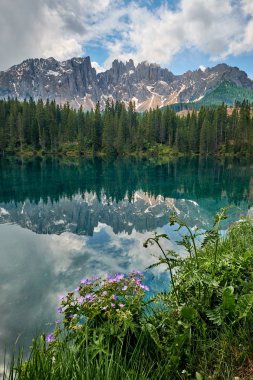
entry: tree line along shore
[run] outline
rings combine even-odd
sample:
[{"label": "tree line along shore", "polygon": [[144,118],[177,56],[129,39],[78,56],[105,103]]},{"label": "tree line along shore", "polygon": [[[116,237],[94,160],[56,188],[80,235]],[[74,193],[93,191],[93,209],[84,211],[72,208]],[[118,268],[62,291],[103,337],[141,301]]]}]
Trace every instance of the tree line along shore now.
[{"label": "tree line along shore", "polygon": [[130,155],[171,155],[175,154],[226,155],[244,155],[251,156],[253,152],[253,120],[251,110],[251,104],[247,101],[237,102],[231,113],[225,104],[218,106],[202,106],[199,111],[192,110],[182,115],[178,114],[169,107],[153,109],[140,113],[136,112],[134,103],[130,101],[127,106],[122,102],[112,102],[107,100],[103,111],[99,103],[91,111],[84,111],[81,106],[78,110],[70,108],[69,104],[59,105],[52,101],[43,102],[39,99],[36,103],[33,99],[22,101],[15,99],[0,100],[0,155],[19,154],[23,155],[38,154],[89,155],[123,156]]}]

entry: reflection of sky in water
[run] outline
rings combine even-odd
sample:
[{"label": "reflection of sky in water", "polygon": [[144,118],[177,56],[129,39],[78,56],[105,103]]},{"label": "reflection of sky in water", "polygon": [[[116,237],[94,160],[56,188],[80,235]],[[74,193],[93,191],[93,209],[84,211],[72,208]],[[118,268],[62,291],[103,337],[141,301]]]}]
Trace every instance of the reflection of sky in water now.
[{"label": "reflection of sky in water", "polygon": [[[0,324],[1,351],[5,344],[10,345],[14,343],[18,337],[19,342],[27,346],[30,344],[32,337],[42,331],[48,331],[52,328],[51,324],[56,318],[55,310],[59,303],[59,297],[77,286],[81,278],[95,274],[100,275],[107,273],[126,272],[134,269],[143,270],[154,262],[153,252],[158,254],[158,250],[153,247],[147,249],[143,248],[143,242],[151,236],[151,232],[143,233],[133,231],[132,236],[125,233],[115,235],[110,227],[104,224],[99,224],[95,230],[93,237],[81,236],[66,232],[60,235],[40,235],[15,225],[3,224],[0,228],[0,239],[1,243],[0,252],[1,261],[0,276],[1,297],[0,302],[1,315]],[[167,279],[162,272],[164,268],[157,268],[155,272],[157,280],[151,285],[155,289],[168,286]],[[154,275],[150,274],[147,278],[149,284]]]}]

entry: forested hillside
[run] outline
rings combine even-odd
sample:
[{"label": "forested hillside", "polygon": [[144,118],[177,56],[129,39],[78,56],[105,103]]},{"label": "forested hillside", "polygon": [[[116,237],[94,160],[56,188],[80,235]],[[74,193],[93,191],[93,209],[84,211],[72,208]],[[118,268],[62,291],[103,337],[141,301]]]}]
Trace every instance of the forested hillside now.
[{"label": "forested hillside", "polygon": [[12,99],[0,101],[0,151],[2,155],[11,154],[22,154],[26,152],[55,153],[89,154],[124,155],[135,153],[157,154],[159,152],[180,152],[186,154],[227,154],[249,155],[253,154],[253,123],[250,104],[245,101],[236,105],[231,115],[227,113],[227,107],[223,104],[215,108],[207,107],[201,107],[199,111],[193,111],[182,117],[178,116],[174,111],[168,108],[151,110],[140,113],[136,112],[134,103],[130,102],[127,108],[124,103],[107,101],[105,109],[101,111],[99,103],[97,103],[95,110],[87,111],[71,109],[68,104],[59,107],[54,101],[43,103],[40,99],[37,103],[32,100],[22,102]]}]

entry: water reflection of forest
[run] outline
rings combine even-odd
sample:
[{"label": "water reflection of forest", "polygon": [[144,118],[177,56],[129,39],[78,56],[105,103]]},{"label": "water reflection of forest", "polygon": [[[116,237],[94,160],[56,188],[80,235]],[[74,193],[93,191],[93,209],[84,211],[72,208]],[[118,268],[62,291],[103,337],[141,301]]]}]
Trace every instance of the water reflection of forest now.
[{"label": "water reflection of forest", "polygon": [[50,157],[28,159],[0,159],[0,202],[7,203],[11,201],[20,202],[27,200],[37,203],[42,199],[46,204],[49,199],[53,202],[64,196],[70,198],[77,193],[94,193],[99,200],[103,192],[108,200],[119,202],[127,196],[130,202],[135,192],[141,190],[155,197],[159,195],[176,199],[187,199],[198,200],[211,197],[216,200],[226,197],[229,203],[236,203],[253,200],[253,167],[247,160],[227,159],[220,161],[209,158],[204,159],[194,158],[182,158],[165,163],[159,163],[138,159],[117,159],[113,160],[93,159],[82,159],[75,161]]}]

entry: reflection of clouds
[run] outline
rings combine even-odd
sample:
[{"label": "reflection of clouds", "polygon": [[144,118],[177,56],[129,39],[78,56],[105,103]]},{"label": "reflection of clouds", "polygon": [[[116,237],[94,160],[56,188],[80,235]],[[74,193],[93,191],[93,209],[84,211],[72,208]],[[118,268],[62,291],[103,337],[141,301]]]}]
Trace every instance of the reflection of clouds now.
[{"label": "reflection of clouds", "polygon": [[68,232],[61,235],[39,235],[15,225],[6,224],[0,226],[0,238],[1,242],[0,253],[1,266],[0,271],[0,282],[1,292],[0,305],[1,311],[0,330],[1,350],[3,351],[5,344],[12,345],[20,334],[19,343],[28,346],[33,335],[40,330],[47,330],[52,327],[46,325],[56,318],[55,309],[59,301],[57,296],[75,288],[82,277],[94,275],[103,275],[107,273],[125,272],[135,269],[143,270],[155,261],[151,254],[155,251],[153,247],[147,249],[143,249],[143,242],[150,236],[149,232],[142,234],[134,230],[131,236],[127,233],[114,234],[112,227],[100,223],[93,236],[79,236]]},{"label": "reflection of clouds", "polygon": [[[1,313],[0,328],[1,344],[6,345],[13,344],[18,336],[21,335],[20,341],[28,343],[33,335],[40,326],[51,319],[52,309],[53,305],[50,298],[50,286],[54,280],[53,274],[44,251],[43,237],[34,234],[19,227],[11,225],[1,225],[0,232],[0,238],[1,242],[0,255],[1,264],[0,273],[0,282],[1,292],[0,305]],[[4,346],[0,346],[0,351],[3,350]]]},{"label": "reflection of clouds", "polygon": [[47,235],[47,241],[50,248],[51,254],[50,258],[51,260],[51,264],[53,268],[55,275],[57,275],[62,272],[67,271],[71,265],[71,256],[78,254],[82,250],[83,242],[83,236],[75,235],[67,232],[60,235]]}]

